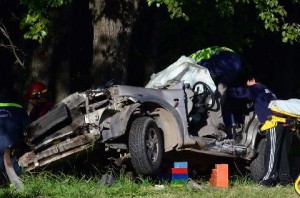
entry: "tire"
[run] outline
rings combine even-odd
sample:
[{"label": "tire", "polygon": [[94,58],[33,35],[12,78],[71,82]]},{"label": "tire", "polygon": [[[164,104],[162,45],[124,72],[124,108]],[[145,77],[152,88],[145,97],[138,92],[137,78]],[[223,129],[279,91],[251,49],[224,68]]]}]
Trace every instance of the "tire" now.
[{"label": "tire", "polygon": [[139,117],[133,121],[130,131],[129,136],[129,151],[131,155],[131,161],[134,168],[137,174],[146,175],[153,175],[157,172],[162,160],[163,150],[163,143],[159,128],[156,123],[152,118],[146,117]]},{"label": "tire", "polygon": [[251,177],[257,182],[258,182],[264,177],[265,171],[264,161],[264,157],[266,142],[266,138],[262,138],[264,139],[261,139],[258,145],[257,149],[257,153],[256,158],[252,161],[250,165],[250,169]]}]

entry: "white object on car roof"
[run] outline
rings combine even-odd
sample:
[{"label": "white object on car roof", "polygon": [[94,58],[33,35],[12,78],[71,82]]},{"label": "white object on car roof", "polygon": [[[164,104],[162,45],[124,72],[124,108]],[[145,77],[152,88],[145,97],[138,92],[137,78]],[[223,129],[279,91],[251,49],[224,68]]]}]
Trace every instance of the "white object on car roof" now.
[{"label": "white object on car roof", "polygon": [[192,88],[194,84],[199,81],[206,83],[213,91],[217,90],[215,84],[210,75],[210,73],[208,69],[204,67],[199,65],[191,58],[185,56],[181,56],[178,60],[163,70],[155,74],[152,74],[151,79],[146,86],[146,88],[159,88],[165,86],[169,83],[173,81],[182,81],[185,83],[189,83]]}]

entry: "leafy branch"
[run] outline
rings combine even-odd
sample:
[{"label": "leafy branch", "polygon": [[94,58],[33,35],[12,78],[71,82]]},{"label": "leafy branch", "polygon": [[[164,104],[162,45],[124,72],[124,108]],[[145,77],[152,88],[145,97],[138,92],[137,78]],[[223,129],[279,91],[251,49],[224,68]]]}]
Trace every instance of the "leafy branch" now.
[{"label": "leafy branch", "polygon": [[[297,23],[287,23],[286,20],[288,14],[285,8],[281,5],[280,5],[278,0],[214,0],[216,9],[222,17],[234,15],[235,11],[235,4],[249,4],[253,3],[258,12],[258,18],[263,21],[265,29],[274,32],[281,32],[283,42],[288,42],[292,44],[295,42],[300,42],[300,25]],[[188,19],[188,17],[185,13],[182,6],[186,3],[185,0],[147,0],[149,6],[153,5],[155,4],[158,8],[164,3],[167,7],[170,14],[171,18],[178,17]],[[300,0],[292,0],[291,3],[294,4],[300,4]],[[201,6],[201,2],[204,2],[205,0],[194,0],[196,2]],[[207,2],[212,0],[206,0]]]},{"label": "leafy branch", "polygon": [[27,12],[23,18],[20,24],[21,29],[25,30],[24,38],[27,39],[37,40],[40,43],[42,43],[43,39],[47,37],[49,33],[50,18],[49,13],[53,8],[57,8],[70,3],[73,1],[71,0],[47,0],[49,1],[41,0],[34,0],[36,1],[28,0],[21,0],[20,3],[28,8]]}]

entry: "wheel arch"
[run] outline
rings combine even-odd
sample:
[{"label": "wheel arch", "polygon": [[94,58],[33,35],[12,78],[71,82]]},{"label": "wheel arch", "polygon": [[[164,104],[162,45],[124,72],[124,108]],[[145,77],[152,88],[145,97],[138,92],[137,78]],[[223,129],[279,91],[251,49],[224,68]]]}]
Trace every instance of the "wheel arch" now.
[{"label": "wheel arch", "polygon": [[[160,130],[161,130],[164,144],[164,148],[165,152],[169,151],[177,147],[182,146],[183,142],[183,131],[182,127],[183,127],[182,121],[179,116],[180,115],[174,116],[174,112],[172,112],[168,109],[156,103],[150,102],[146,102],[142,104],[138,103],[132,104],[122,111],[114,115],[112,118],[110,128],[111,126],[111,134],[113,134],[113,137],[118,137],[128,132],[129,127],[132,120],[146,112],[147,114],[155,120]],[[176,115],[176,110],[175,113]]]},{"label": "wheel arch", "polygon": [[183,142],[183,135],[180,130],[179,124],[176,120],[176,119],[172,113],[166,109],[161,107],[157,107],[154,112],[152,112],[153,117],[155,120],[159,128],[162,132],[164,145],[164,151],[167,152],[173,150],[174,148],[182,146]]},{"label": "wheel arch", "polygon": [[143,110],[147,111],[149,115],[150,116],[155,120],[158,126],[162,133],[163,140],[164,146],[164,151],[167,152],[180,147],[183,145],[184,137],[184,131],[183,126],[182,119],[178,113],[177,111],[171,111],[175,109],[173,107],[169,108],[156,103],[150,102],[146,102],[142,105]]}]

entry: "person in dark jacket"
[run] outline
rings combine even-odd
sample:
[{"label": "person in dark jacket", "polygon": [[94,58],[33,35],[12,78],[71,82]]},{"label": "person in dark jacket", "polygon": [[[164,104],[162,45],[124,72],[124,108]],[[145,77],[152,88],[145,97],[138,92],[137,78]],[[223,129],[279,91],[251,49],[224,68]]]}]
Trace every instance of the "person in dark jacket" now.
[{"label": "person in dark jacket", "polygon": [[231,49],[227,47],[226,47],[212,46],[214,47],[210,47],[202,49],[194,53],[189,56],[190,57],[196,61],[196,63],[209,69],[210,74],[213,78],[217,79],[218,83],[221,83],[227,86],[230,86],[240,71],[242,66],[239,54],[238,54]]},{"label": "person in dark jacket", "polygon": [[204,48],[190,55],[189,57],[195,60],[196,63],[208,69],[217,86],[217,88],[220,94],[220,99],[221,109],[218,111],[214,111],[210,112],[210,116],[208,120],[208,124],[212,122],[212,125],[219,125],[226,127],[222,130],[225,130],[227,134],[227,138],[234,138],[236,134],[235,129],[235,122],[231,108],[230,101],[226,99],[227,94],[226,93],[227,88],[230,87],[235,80],[238,74],[240,73],[242,66],[239,54],[235,52],[230,48],[226,47],[213,46],[213,47]]},{"label": "person in dark jacket", "polygon": [[[259,184],[265,186],[275,186],[279,181],[281,185],[286,185],[290,183],[290,172],[288,158],[288,154],[291,143],[291,133],[282,124],[278,124],[276,127],[269,129],[266,133],[266,141],[264,165],[264,169],[265,173]],[[273,114],[271,110],[268,108],[270,101],[277,99],[274,93],[271,91],[264,85],[256,81],[255,77],[250,77],[247,82],[247,87],[243,87],[233,88],[229,89],[229,96],[236,98],[246,98],[254,102],[254,106],[255,112],[259,121],[263,124],[267,120],[269,116]]]},{"label": "person in dark jacket", "polygon": [[[5,149],[9,146],[17,146],[22,143],[23,139],[23,135],[25,128],[29,125],[30,121],[29,117],[26,111],[22,107],[22,106],[13,99],[13,92],[11,86],[7,85],[8,84],[1,83],[0,88],[0,171],[1,173],[0,177],[2,182],[5,174],[4,159],[4,155]],[[12,157],[11,160],[14,168],[17,175],[20,176],[22,171],[18,164],[16,159]]]}]

